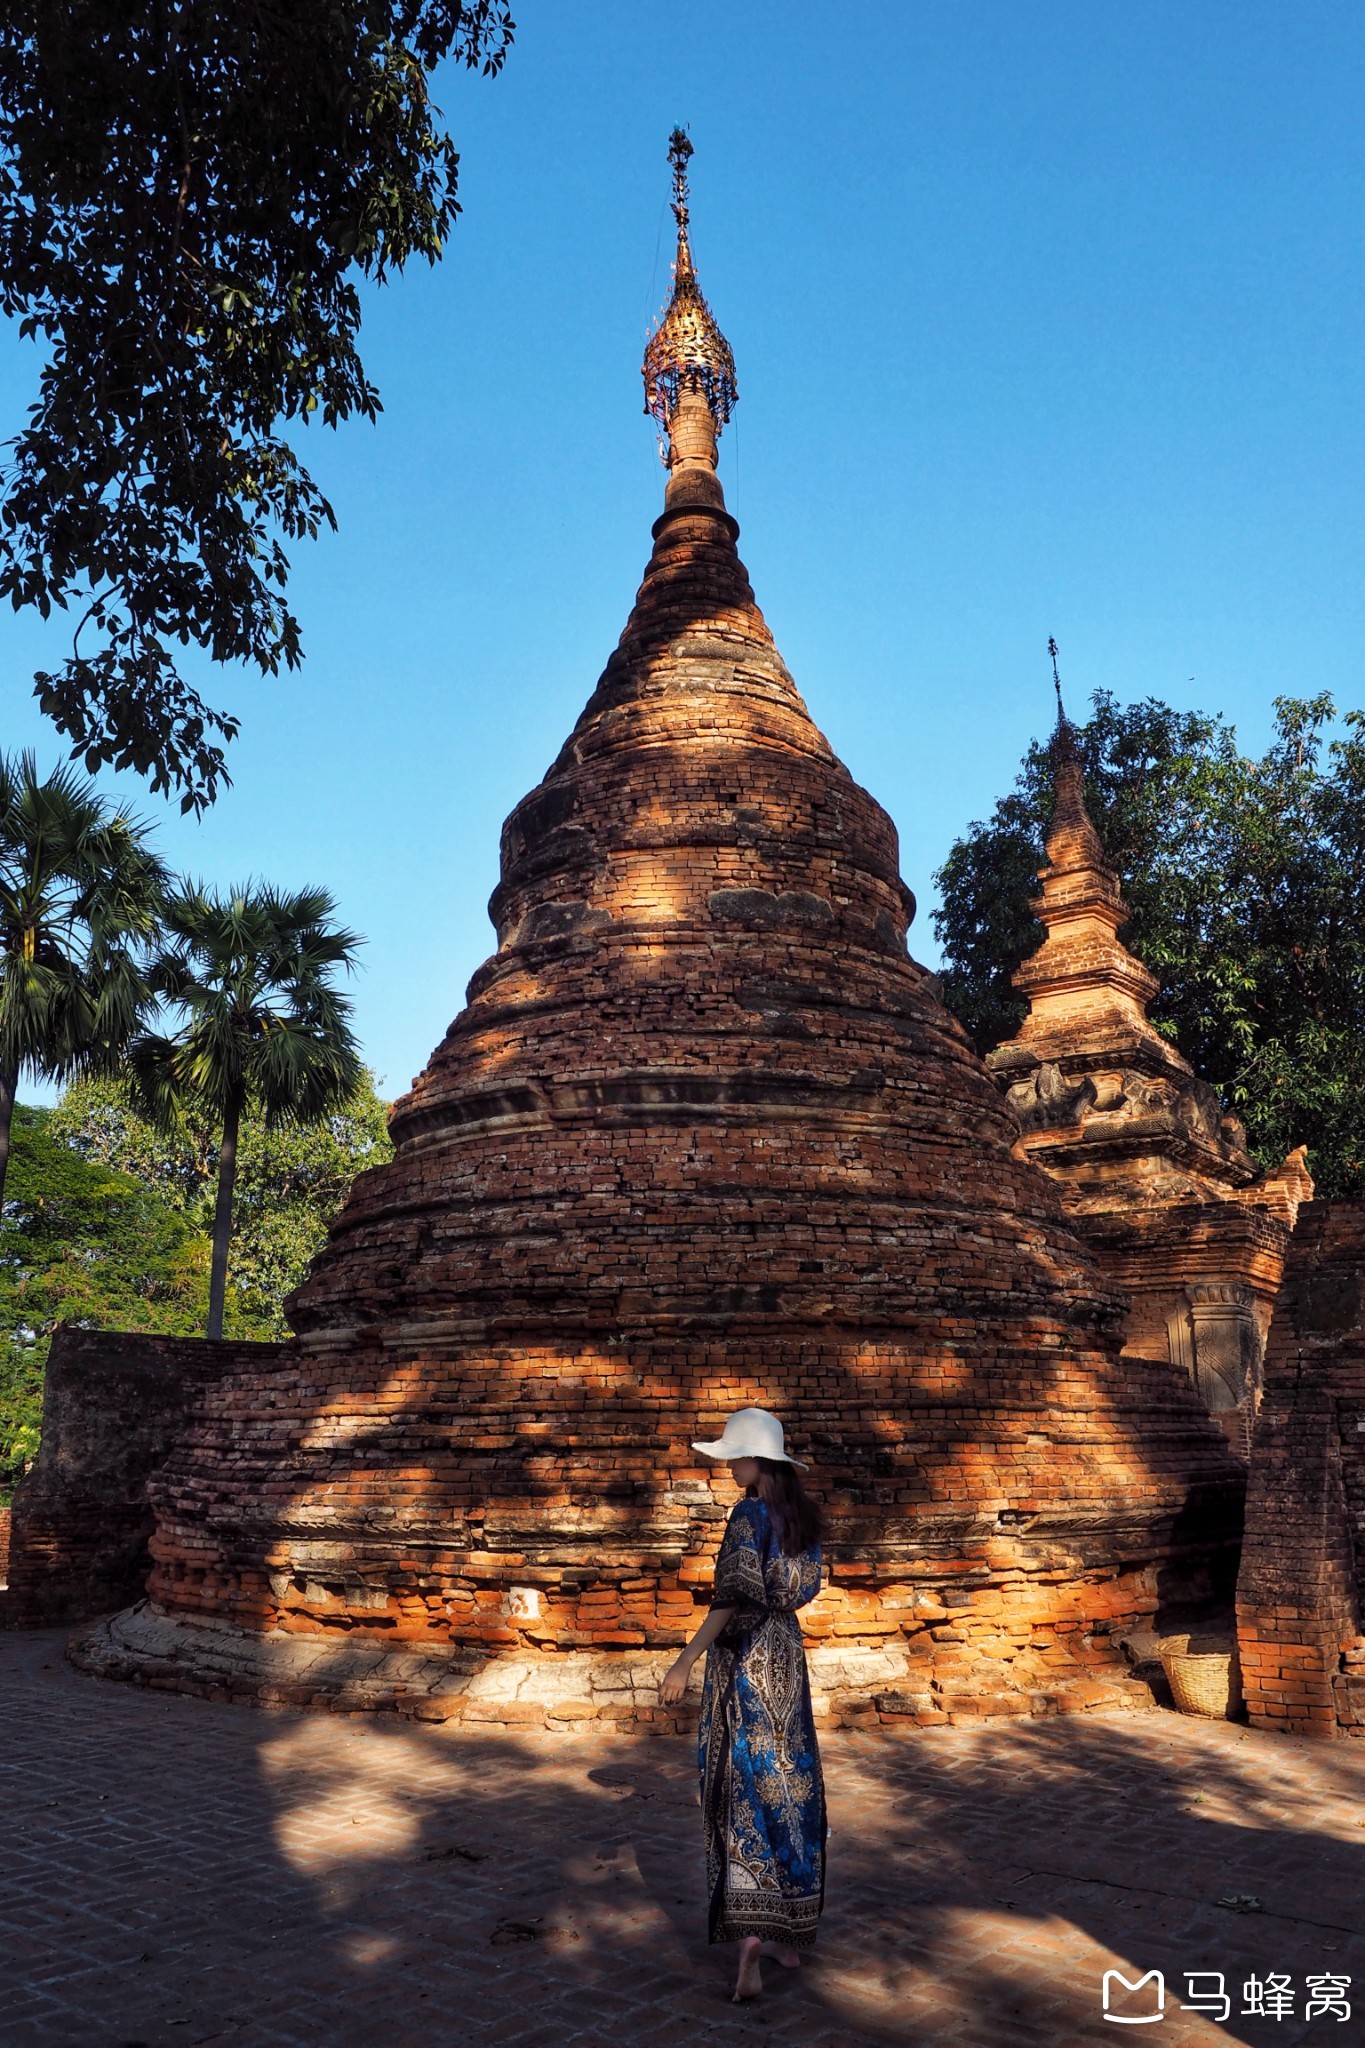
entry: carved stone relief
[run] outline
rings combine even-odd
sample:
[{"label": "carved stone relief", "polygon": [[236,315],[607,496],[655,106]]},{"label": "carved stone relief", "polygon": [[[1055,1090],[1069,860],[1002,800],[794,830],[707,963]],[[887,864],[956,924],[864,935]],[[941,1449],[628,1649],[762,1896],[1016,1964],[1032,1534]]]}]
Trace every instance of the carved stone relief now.
[{"label": "carved stone relief", "polygon": [[1214,1412],[1235,1408],[1258,1389],[1263,1345],[1251,1289],[1239,1283],[1206,1282],[1188,1285],[1194,1354],[1193,1369],[1195,1383],[1208,1408]]}]

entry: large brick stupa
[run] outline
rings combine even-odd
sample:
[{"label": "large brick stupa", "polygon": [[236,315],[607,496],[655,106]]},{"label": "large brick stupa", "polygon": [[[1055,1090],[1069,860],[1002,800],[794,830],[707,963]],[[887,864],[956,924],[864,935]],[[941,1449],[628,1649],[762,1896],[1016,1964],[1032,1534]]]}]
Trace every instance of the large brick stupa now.
[{"label": "large brick stupa", "polygon": [[1020,1154],[1016,1119],[905,943],[913,902],[898,872],[896,831],[813,725],[753,597],[715,471],[716,437],[735,397],[733,362],[697,284],[687,239],[686,138],[674,138],[678,254],[672,300],[645,363],[649,401],[665,428],[670,474],[649,566],[622,638],[558,759],[507,821],[492,912],[499,946],[393,1123],[395,1159],[361,1178],[291,1311],[297,1335],[271,1366],[224,1380],[159,1478],[150,1600],[97,1632],[80,1654],[99,1670],[212,1692],[518,1721],[607,1713],[648,1725],[658,1677],[698,1618],[733,1485],[689,1448],[745,1403],[777,1410],[831,1513],[832,1584],[809,1613],[815,1685],[840,1718],[1047,1709],[1120,1696],[1118,1634],[1172,1601],[1197,1600],[1234,1569],[1242,1479],[1222,1437],[1176,1368],[1120,1356],[1121,1305],[1067,1226],[1054,1185]]}]

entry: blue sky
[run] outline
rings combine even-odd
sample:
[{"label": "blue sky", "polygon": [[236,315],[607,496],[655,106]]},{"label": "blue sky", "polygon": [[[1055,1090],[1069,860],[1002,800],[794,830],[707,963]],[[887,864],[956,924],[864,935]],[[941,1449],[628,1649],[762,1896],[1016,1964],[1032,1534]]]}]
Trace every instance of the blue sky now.
[{"label": "blue sky", "polygon": [[[225,883],[247,874],[328,885],[369,942],[354,994],[367,1055],[393,1094],[425,1063],[487,951],[500,820],[549,765],[618,636],[645,562],[663,479],[638,377],[643,341],[668,285],[667,132],[679,120],[692,131],[694,245],[702,282],[736,355],[742,401],[722,443],[722,473],[759,601],[818,724],[899,825],[904,874],[921,899],[911,948],[933,961],[931,874],[967,822],[986,813],[1052,709],[1045,641],[1055,632],[1073,707],[1095,686],[1228,713],[1251,749],[1265,744],[1274,695],[1332,689],[1341,705],[1361,705],[1361,252],[1365,14],[1320,0],[1093,5],[1093,0],[910,0],[837,8],[801,0],[695,0],[671,10],[627,0],[520,0],[518,42],[499,80],[443,75],[438,94],[462,153],[462,214],[445,261],[370,298],[362,350],[386,402],[380,422],[304,437],[341,532],[297,553],[293,592],[309,657],[300,676],[273,683],[220,671],[204,687],[243,718],[230,790],[201,824],[180,818],[122,778],[177,866]],[[59,750],[28,698],[32,669],[62,654],[61,632],[4,618],[5,744]],[[0,349],[0,434],[20,419],[37,374],[33,351],[11,335]]]}]

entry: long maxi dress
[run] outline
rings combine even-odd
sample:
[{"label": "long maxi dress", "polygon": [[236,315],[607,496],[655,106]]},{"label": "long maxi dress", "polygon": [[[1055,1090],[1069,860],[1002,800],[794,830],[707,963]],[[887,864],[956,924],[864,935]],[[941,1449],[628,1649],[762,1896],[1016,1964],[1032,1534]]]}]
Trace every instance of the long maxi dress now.
[{"label": "long maxi dress", "polygon": [[795,1948],[812,1947],[823,1902],[826,1825],[825,1796],[801,1632],[795,1611],[813,1599],[822,1584],[819,1548],[784,1557],[766,1503],[746,1496],[732,1510],[716,1563],[712,1606],[738,1610],[707,1654],[699,1735],[699,1760],[709,1902],[709,1939],[715,1944],[753,1935]]}]

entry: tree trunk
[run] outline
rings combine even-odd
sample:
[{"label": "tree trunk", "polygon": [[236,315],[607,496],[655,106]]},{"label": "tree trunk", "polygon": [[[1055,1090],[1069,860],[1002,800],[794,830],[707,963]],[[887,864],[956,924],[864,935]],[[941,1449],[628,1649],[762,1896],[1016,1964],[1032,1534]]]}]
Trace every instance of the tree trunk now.
[{"label": "tree trunk", "polygon": [[0,1214],[3,1210],[4,1190],[7,1172],[12,1117],[17,1087],[17,1073],[0,1067]]},{"label": "tree trunk", "polygon": [[229,1244],[231,1235],[239,1127],[243,1103],[239,1089],[230,1096],[225,1110],[212,1237],[212,1250],[207,1337],[213,1340],[222,1339]]}]

